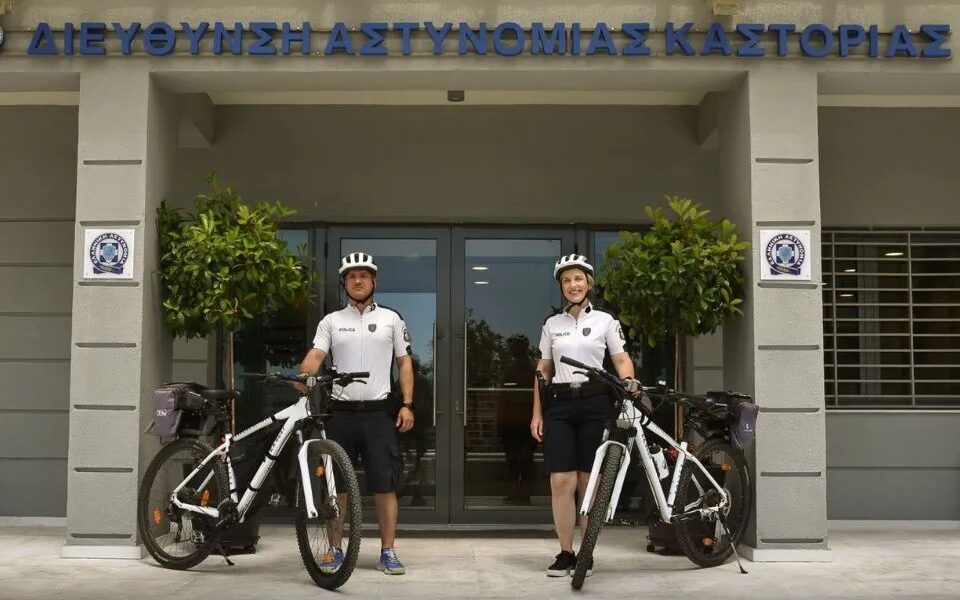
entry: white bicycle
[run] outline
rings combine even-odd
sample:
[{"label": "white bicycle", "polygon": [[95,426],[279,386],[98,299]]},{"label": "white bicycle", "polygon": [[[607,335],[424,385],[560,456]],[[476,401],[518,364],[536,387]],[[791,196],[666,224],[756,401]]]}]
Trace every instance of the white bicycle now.
[{"label": "white bicycle", "polygon": [[[592,561],[594,549],[603,524],[613,518],[630,462],[631,450],[636,446],[662,522],[674,525],[681,550],[691,561],[704,568],[723,564],[735,551],[748,523],[752,498],[749,470],[743,452],[754,440],[757,408],[748,395],[731,392],[711,392],[705,396],[685,395],[661,388],[642,388],[646,394],[684,405],[689,409],[685,418],[686,430],[695,432],[704,441],[691,450],[687,441],[678,442],[650,420],[652,413],[633,401],[633,394],[622,380],[602,369],[594,368],[564,356],[561,361],[578,369],[592,381],[605,383],[615,392],[618,416],[607,425],[602,442],[597,451],[580,510],[588,519],[572,580],[572,587],[580,590]],[[661,482],[670,476],[663,449],[652,455],[646,433],[652,433],[676,452],[675,466],[666,493]]]},{"label": "white bicycle", "polygon": [[[267,479],[290,438],[297,436],[296,534],[300,553],[307,571],[318,586],[333,590],[347,581],[356,565],[360,543],[362,509],[358,481],[350,460],[341,446],[325,437],[324,424],[331,400],[330,389],[334,381],[342,386],[370,377],[366,372],[340,374],[330,371],[318,377],[303,377],[278,374],[244,374],[268,382],[305,385],[308,390],[297,402],[233,436],[227,433],[215,449],[198,438],[182,436],[161,448],[148,466],[139,489],[137,514],[139,533],[148,552],[162,566],[174,569],[187,569],[199,564],[216,549],[231,564],[219,540],[227,529],[243,522],[265,504]],[[262,450],[263,457],[249,481],[238,481],[230,450],[247,440],[268,442],[274,432],[272,442]],[[202,418],[223,425],[229,422],[231,391],[199,390],[204,402],[192,411]],[[334,572],[321,568],[324,555],[332,551],[328,538],[335,532],[342,536],[343,562]],[[313,389],[318,389],[320,398],[315,407],[311,399]]]}]

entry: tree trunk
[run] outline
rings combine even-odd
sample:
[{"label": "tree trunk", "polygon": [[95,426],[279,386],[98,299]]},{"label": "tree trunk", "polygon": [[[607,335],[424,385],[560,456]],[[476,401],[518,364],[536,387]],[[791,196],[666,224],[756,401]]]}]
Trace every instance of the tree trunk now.
[{"label": "tree trunk", "polygon": [[[677,392],[684,392],[685,362],[685,354],[683,346],[684,335],[675,331],[674,336],[674,388]],[[683,427],[683,422],[684,412],[683,408],[680,404],[676,404],[674,412],[674,436],[679,442],[684,434]]]},{"label": "tree trunk", "polygon": [[[235,389],[234,386],[235,375],[234,368],[234,331],[228,331],[226,336],[227,344],[226,352],[227,372],[227,389],[231,390]],[[235,398],[231,398],[231,434],[236,435],[236,402]]]}]

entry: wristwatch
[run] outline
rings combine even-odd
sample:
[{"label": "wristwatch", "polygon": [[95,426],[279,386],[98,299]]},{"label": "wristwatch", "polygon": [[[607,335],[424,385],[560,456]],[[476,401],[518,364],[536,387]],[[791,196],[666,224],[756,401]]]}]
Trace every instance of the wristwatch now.
[{"label": "wristwatch", "polygon": [[409,402],[402,402],[402,403],[401,407],[410,409],[412,411],[414,407],[414,403],[415,402],[411,401]]}]

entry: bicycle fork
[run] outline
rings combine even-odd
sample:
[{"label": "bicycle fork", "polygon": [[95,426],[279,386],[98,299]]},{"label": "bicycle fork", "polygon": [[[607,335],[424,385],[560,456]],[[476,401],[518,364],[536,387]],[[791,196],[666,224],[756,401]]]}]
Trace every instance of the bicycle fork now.
[{"label": "bicycle fork", "polygon": [[[298,453],[298,460],[307,517],[312,519],[318,517],[318,512],[313,494],[311,474],[307,459],[310,444],[324,440],[315,439],[303,442]],[[337,497],[337,492],[332,457],[327,454],[323,454],[323,475],[325,479],[327,492],[339,511],[339,505],[336,501]]]},{"label": "bicycle fork", "polygon": [[604,521],[612,520],[616,510],[619,497],[630,463],[630,451],[627,445],[613,440],[607,440],[602,443],[596,452],[594,462],[584,494],[580,510],[580,515],[587,515],[592,505],[598,479],[601,473],[603,459],[607,453],[607,449],[612,445],[620,446],[623,452],[610,503]]}]

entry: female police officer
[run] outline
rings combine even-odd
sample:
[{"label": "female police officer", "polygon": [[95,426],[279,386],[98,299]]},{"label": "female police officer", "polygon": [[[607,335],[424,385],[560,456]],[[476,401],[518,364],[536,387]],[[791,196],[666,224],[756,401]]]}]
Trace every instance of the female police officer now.
[{"label": "female police officer", "polygon": [[[534,406],[530,429],[534,438],[544,442],[544,461],[550,476],[553,517],[561,551],[547,570],[547,575],[555,577],[568,575],[576,565],[576,557],[573,552],[573,533],[575,517],[575,490],[582,497],[592,468],[595,452],[600,444],[605,423],[614,415],[608,389],[602,384],[589,383],[586,377],[559,360],[566,355],[590,366],[601,367],[607,351],[619,376],[625,379],[634,378],[634,366],[627,352],[621,326],[614,316],[593,306],[588,295],[594,284],[594,269],[583,255],[571,254],[560,258],[555,264],[554,273],[567,304],[562,312],[548,318],[543,326],[540,344],[541,357],[536,368],[548,378],[552,375],[551,384],[546,388],[550,396],[544,412],[538,384],[534,384]],[[580,516],[580,529],[585,532],[587,517]]]}]

